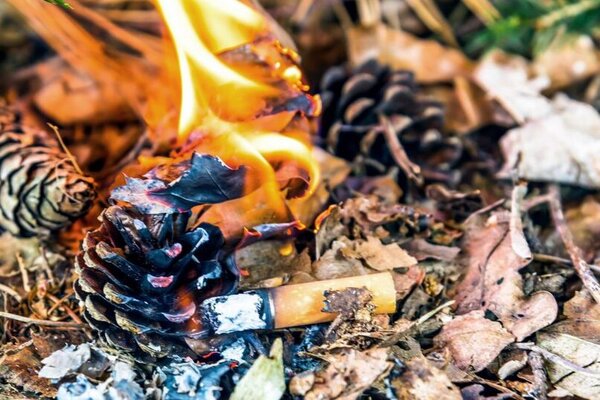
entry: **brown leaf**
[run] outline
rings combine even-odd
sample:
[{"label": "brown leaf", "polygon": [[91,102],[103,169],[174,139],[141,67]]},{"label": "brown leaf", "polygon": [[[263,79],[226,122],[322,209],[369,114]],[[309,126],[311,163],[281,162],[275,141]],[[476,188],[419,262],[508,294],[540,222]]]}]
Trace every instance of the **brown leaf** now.
[{"label": "brown leaf", "polygon": [[[313,373],[314,380],[304,375],[293,377],[290,383],[290,388],[302,388],[302,392],[291,393],[303,397],[308,400],[327,399],[338,399],[349,400],[358,398],[360,394],[389,373],[393,365],[388,359],[389,349],[380,348],[362,351],[351,349],[345,349],[326,358],[329,363],[326,369]],[[308,391],[305,391],[311,380],[313,384]],[[302,384],[298,383],[299,378],[303,380]]]},{"label": "brown leaf", "polygon": [[600,69],[600,61],[596,47],[592,39],[587,36],[580,36],[566,41],[559,40],[555,43],[536,56],[532,64],[532,68],[536,75],[541,76],[548,76],[551,82],[550,90],[564,87],[587,78],[597,73]]},{"label": "brown leaf", "polygon": [[514,341],[514,337],[499,323],[486,319],[482,310],[476,310],[464,315],[458,316],[444,326],[440,334],[436,336],[434,340],[437,346],[447,348],[450,352],[457,367],[463,370],[471,369],[477,372],[482,370],[488,366],[500,353],[506,346]]},{"label": "brown leaf", "polygon": [[553,354],[555,358],[545,356],[548,376],[551,382],[558,388],[585,399],[595,399],[600,398],[600,305],[596,303],[586,291],[579,292],[564,305],[564,315],[566,319],[547,328],[537,334],[537,345]]},{"label": "brown leaf", "polygon": [[391,385],[398,399],[403,400],[410,400],[414,399],[425,400],[461,400],[461,395],[459,389],[453,384],[445,373],[432,365],[425,357],[419,356],[412,359],[405,363],[406,371],[397,378],[392,380]]},{"label": "brown leaf", "polygon": [[296,274],[302,272],[311,273],[311,261],[307,251],[298,253],[293,245],[284,241],[276,240],[267,240],[257,242],[235,251],[235,262],[237,267],[245,272],[242,277],[240,283],[242,288],[249,288],[256,287],[260,282],[277,277],[282,277],[284,281],[289,279]]},{"label": "brown leaf", "polygon": [[[38,377],[37,372],[42,366],[39,357],[30,345],[10,353],[4,353],[5,357],[0,366],[0,377],[2,381],[20,388],[24,391],[36,393],[44,397],[54,398],[56,394],[56,390],[48,379]],[[4,347],[3,352],[10,350]]]},{"label": "brown leaf", "polygon": [[366,241],[357,241],[352,253],[347,256],[358,258],[364,260],[367,265],[374,270],[381,271],[391,270],[397,268],[412,266],[417,264],[417,260],[395,243],[385,245],[378,239],[372,236],[368,236]]},{"label": "brown leaf", "polygon": [[382,24],[378,24],[371,28],[358,27],[347,30],[349,51],[349,58],[353,64],[358,65],[370,58],[377,58],[383,63],[397,69],[406,69],[414,71],[417,81],[427,83],[452,81],[456,76],[467,75],[472,68],[473,64],[463,53],[455,49],[443,46],[438,41],[421,39],[409,33],[388,27]]},{"label": "brown leaf", "polygon": [[322,257],[313,264],[314,275],[320,280],[359,275],[389,270],[397,268],[413,266],[417,264],[417,260],[400,247],[395,243],[385,245],[378,239],[372,236],[368,236],[366,240],[361,239],[351,240],[344,236],[332,243],[331,249],[325,252]]},{"label": "brown leaf", "polygon": [[[488,310],[498,317],[506,329],[513,333],[519,341],[553,322],[557,315],[558,307],[553,296],[547,292],[538,292],[527,298],[523,291],[523,280],[518,271],[530,262],[530,258],[523,258],[529,251],[521,230],[514,226],[511,231],[510,214],[505,212],[496,212],[485,222],[478,218],[473,218],[469,224],[464,240],[467,256],[467,270],[463,279],[456,287],[457,314],[464,314],[474,310]],[[519,256],[516,251],[523,255]]]}]

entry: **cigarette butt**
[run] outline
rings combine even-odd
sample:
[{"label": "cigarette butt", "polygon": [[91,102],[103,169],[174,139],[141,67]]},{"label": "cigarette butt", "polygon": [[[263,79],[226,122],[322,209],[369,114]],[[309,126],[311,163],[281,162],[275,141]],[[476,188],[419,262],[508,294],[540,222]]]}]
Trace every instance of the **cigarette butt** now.
[{"label": "cigarette butt", "polygon": [[294,285],[281,286],[270,290],[270,294],[273,302],[274,316],[274,328],[282,328],[319,323],[334,320],[336,314],[322,312],[325,298],[323,292],[331,290],[339,290],[352,287],[363,287],[369,290],[373,297],[372,302],[375,306],[375,312],[381,314],[396,312],[396,292],[391,272],[382,273],[306,283]]},{"label": "cigarette butt", "polygon": [[219,296],[205,300],[200,306],[204,323],[216,335],[255,329],[265,329],[282,328],[313,324],[335,320],[336,314],[322,312],[325,298],[324,293],[331,290],[340,290],[353,287],[365,288],[369,290],[373,297],[372,302],[375,306],[375,312],[380,314],[396,312],[396,289],[393,275],[389,272],[283,286],[272,289],[251,291],[227,296]]}]

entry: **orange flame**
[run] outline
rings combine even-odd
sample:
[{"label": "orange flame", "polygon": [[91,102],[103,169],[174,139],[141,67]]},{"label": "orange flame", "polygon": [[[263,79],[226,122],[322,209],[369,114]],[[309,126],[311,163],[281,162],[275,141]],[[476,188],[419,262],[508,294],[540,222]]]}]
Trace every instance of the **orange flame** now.
[{"label": "orange flame", "polygon": [[[282,181],[290,182],[294,177],[291,171],[299,173],[308,184],[307,193],[313,192],[319,180],[319,168],[312,155],[307,118],[319,113],[320,101],[308,95],[297,65],[297,57],[293,51],[282,47],[270,31],[270,24],[266,17],[247,2],[239,0],[155,0],[169,30],[177,56],[179,79],[181,86],[181,99],[178,129],[179,144],[185,149],[216,155],[232,166],[245,166],[249,169],[248,194],[260,187],[264,194],[254,194],[242,207],[257,208],[256,201],[268,201],[272,212],[282,217],[286,212],[280,192]],[[290,173],[282,179],[282,170]]]}]

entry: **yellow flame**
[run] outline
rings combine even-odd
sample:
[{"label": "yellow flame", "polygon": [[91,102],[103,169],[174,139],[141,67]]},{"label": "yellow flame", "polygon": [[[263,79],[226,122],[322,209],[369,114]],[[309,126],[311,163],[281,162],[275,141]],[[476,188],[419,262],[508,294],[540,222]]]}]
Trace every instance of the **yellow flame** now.
[{"label": "yellow flame", "polygon": [[[273,64],[257,70],[258,63],[251,64],[253,60],[224,60],[222,54],[251,46],[259,40],[270,35],[268,22],[260,12],[240,0],[155,0],[170,32],[177,57],[181,94],[178,129],[180,144],[193,143],[195,150],[216,155],[232,166],[248,166],[253,173],[248,186],[255,189],[258,183],[266,190],[277,193],[271,195],[280,197],[274,167],[283,162],[289,162],[306,172],[310,182],[309,193],[314,189],[319,179],[318,163],[312,157],[309,136],[271,130],[275,127],[282,128],[292,120],[293,113],[282,111],[276,115],[260,118],[278,98],[283,98],[282,85],[301,95],[307,88],[301,82],[302,74],[294,62],[265,59]],[[281,57],[293,59],[295,55],[291,50],[281,48],[278,42],[273,39],[269,42],[270,49]]]}]

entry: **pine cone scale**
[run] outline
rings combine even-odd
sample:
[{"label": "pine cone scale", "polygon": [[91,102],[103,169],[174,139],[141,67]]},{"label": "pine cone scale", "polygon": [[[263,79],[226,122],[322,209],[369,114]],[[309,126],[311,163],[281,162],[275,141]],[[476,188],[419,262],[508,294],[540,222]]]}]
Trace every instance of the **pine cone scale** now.
[{"label": "pine cone scale", "polygon": [[143,350],[159,357],[169,345],[184,337],[201,337],[209,334],[202,324],[198,305],[207,297],[229,293],[234,290],[237,282],[237,272],[224,265],[218,258],[224,239],[218,228],[208,224],[201,224],[193,228],[188,228],[189,214],[142,214],[132,206],[111,206],[101,215],[101,226],[87,235],[77,260],[80,277],[76,285],[76,293],[85,306],[84,316],[92,325],[102,332],[108,341],[128,349]]}]

